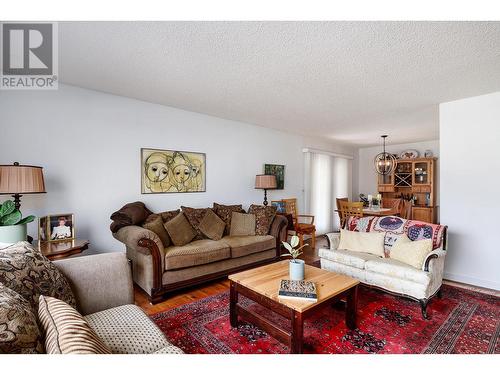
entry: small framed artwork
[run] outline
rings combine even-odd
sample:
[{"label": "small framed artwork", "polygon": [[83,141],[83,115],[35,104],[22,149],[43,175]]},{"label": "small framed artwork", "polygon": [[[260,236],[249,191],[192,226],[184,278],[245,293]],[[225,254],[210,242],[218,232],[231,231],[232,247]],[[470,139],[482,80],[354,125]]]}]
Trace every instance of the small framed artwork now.
[{"label": "small framed artwork", "polygon": [[48,241],[58,241],[71,239],[75,239],[75,232],[74,215],[70,213],[68,214],[57,214],[48,216]]},{"label": "small framed artwork", "polygon": [[271,204],[274,207],[276,207],[276,212],[279,213],[285,213],[286,211],[285,202],[283,201],[272,201]]},{"label": "small framed artwork", "polygon": [[269,175],[275,175],[276,177],[277,186],[276,189],[281,190],[285,189],[284,188],[285,176],[285,165],[265,164],[264,167],[264,174]]},{"label": "small framed artwork", "polygon": [[206,156],[204,153],[168,150],[153,149],[141,148],[141,194],[168,193],[206,192]]},{"label": "small framed artwork", "polygon": [[49,236],[48,233],[48,216],[43,216],[45,217],[40,217],[38,221],[38,240],[41,242],[48,241]]}]

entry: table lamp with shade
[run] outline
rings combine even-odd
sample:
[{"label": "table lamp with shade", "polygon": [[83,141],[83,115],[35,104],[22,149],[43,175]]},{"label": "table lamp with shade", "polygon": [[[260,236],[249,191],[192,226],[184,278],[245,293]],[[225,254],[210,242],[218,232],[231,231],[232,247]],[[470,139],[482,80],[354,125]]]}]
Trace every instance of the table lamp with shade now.
[{"label": "table lamp with shade", "polygon": [[262,174],[264,175],[256,175],[255,182],[255,188],[258,189],[263,189],[264,191],[264,198],[263,205],[266,206],[268,205],[267,196],[267,190],[270,189],[274,189],[277,187],[276,176],[272,175],[268,175]]},{"label": "table lamp with shade", "polygon": [[[26,240],[27,234],[26,223],[34,220],[33,216],[25,218],[21,221],[21,214],[13,210],[19,210],[21,203],[20,197],[25,194],[31,194],[46,193],[45,188],[42,167],[35,166],[21,165],[16,162],[11,165],[0,165],[0,195],[13,195],[15,209],[11,206],[0,227],[0,245]],[[9,202],[4,202],[3,207]]]}]

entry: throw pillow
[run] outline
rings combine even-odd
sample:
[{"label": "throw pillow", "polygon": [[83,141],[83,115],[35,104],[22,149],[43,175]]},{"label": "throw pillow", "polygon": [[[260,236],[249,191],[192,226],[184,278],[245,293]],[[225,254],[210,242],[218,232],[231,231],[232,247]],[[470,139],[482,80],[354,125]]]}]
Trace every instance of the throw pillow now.
[{"label": "throw pillow", "polygon": [[162,218],[163,222],[165,223],[176,217],[180,212],[180,209],[176,209],[178,210],[167,211],[158,213]]},{"label": "throw pillow", "polygon": [[200,231],[207,237],[212,240],[217,241],[221,239],[224,233],[225,228],[225,224],[223,220],[218,217],[211,209],[208,209],[204,217],[201,221],[199,227]]},{"label": "throw pillow", "polygon": [[40,296],[39,301],[39,305],[38,316],[45,333],[45,348],[47,354],[111,354],[111,352],[93,330],[82,316],[73,308],[64,302],[55,298],[50,297]]},{"label": "throw pillow", "polygon": [[225,230],[225,234],[228,235],[230,234],[231,221],[233,212],[244,213],[246,212],[243,209],[241,204],[237,205],[222,205],[214,202],[213,205],[213,209],[216,214],[224,221],[226,226]]},{"label": "throw pillow", "polygon": [[45,295],[55,297],[64,301],[74,307],[76,307],[76,301],[69,284],[64,275],[59,271],[55,265],[51,262],[29,243],[24,241],[13,245],[0,251],[0,283],[13,290],[25,298],[35,310],[38,308],[39,295]]},{"label": "throw pillow", "polygon": [[164,247],[168,247],[170,244],[170,239],[166,230],[161,216],[157,214],[151,214],[146,220],[142,227],[151,231],[158,235],[162,242]]},{"label": "throw pillow", "polygon": [[199,228],[199,226],[206,213],[209,208],[193,208],[189,207],[181,206],[182,211],[190,224],[195,231],[196,235],[195,239],[202,239],[206,238],[206,237]]},{"label": "throw pillow", "polygon": [[166,223],[165,222],[165,227],[171,239],[175,246],[181,246],[185,245],[190,242],[196,237],[196,233],[186,218],[184,213],[180,212],[175,218]]},{"label": "throw pillow", "polygon": [[245,214],[241,213],[233,212],[231,222],[232,223],[230,231],[230,236],[255,236],[256,220],[254,214]]},{"label": "throw pillow", "polygon": [[0,283],[0,354],[30,354],[43,353],[43,347],[42,336],[37,323],[37,317],[28,301],[19,294]]},{"label": "throw pillow", "polygon": [[396,241],[391,248],[390,257],[391,258],[402,262],[418,269],[422,269],[422,267],[426,258],[433,248],[432,239],[419,240],[413,241],[405,235],[401,235]]},{"label": "throw pillow", "polygon": [[130,225],[139,225],[143,223],[152,212],[141,202],[135,202],[124,205],[120,210],[113,213],[110,218],[113,222],[110,226],[111,231],[115,233],[123,227]]},{"label": "throw pillow", "polygon": [[338,249],[348,250],[352,251],[369,253],[377,256],[384,257],[384,243],[385,233],[375,232],[358,232],[341,229],[340,232],[340,242],[338,246]]},{"label": "throw pillow", "polygon": [[257,235],[266,235],[269,233],[269,229],[276,214],[277,206],[272,206],[250,205],[248,213],[255,215],[256,224],[255,233]]}]

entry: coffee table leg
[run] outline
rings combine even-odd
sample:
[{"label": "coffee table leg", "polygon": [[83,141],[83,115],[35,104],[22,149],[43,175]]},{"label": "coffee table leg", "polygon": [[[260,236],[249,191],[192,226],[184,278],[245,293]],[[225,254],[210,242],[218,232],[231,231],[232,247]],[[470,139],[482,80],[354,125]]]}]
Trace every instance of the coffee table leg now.
[{"label": "coffee table leg", "polygon": [[349,329],[355,329],[356,327],[357,304],[357,296],[358,286],[354,286],[347,295],[346,300],[346,324]]},{"label": "coffee table leg", "polygon": [[237,314],[236,307],[238,300],[238,292],[237,292],[235,283],[232,281],[230,281],[230,323],[232,327],[237,327],[238,323],[238,319]]},{"label": "coffee table leg", "polygon": [[303,320],[301,312],[292,312],[291,320],[292,336],[291,338],[290,353],[295,354],[301,354],[303,350]]}]

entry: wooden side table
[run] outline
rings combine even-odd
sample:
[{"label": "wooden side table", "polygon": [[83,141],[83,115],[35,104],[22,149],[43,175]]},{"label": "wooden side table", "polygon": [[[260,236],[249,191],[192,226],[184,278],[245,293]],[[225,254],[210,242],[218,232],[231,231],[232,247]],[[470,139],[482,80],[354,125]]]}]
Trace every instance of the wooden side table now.
[{"label": "wooden side table", "polygon": [[65,258],[73,255],[81,253],[88,248],[89,242],[88,240],[75,239],[71,240],[65,240],[49,242],[43,241],[35,241],[33,246],[39,248],[43,255],[47,257],[49,260],[53,260]]}]

